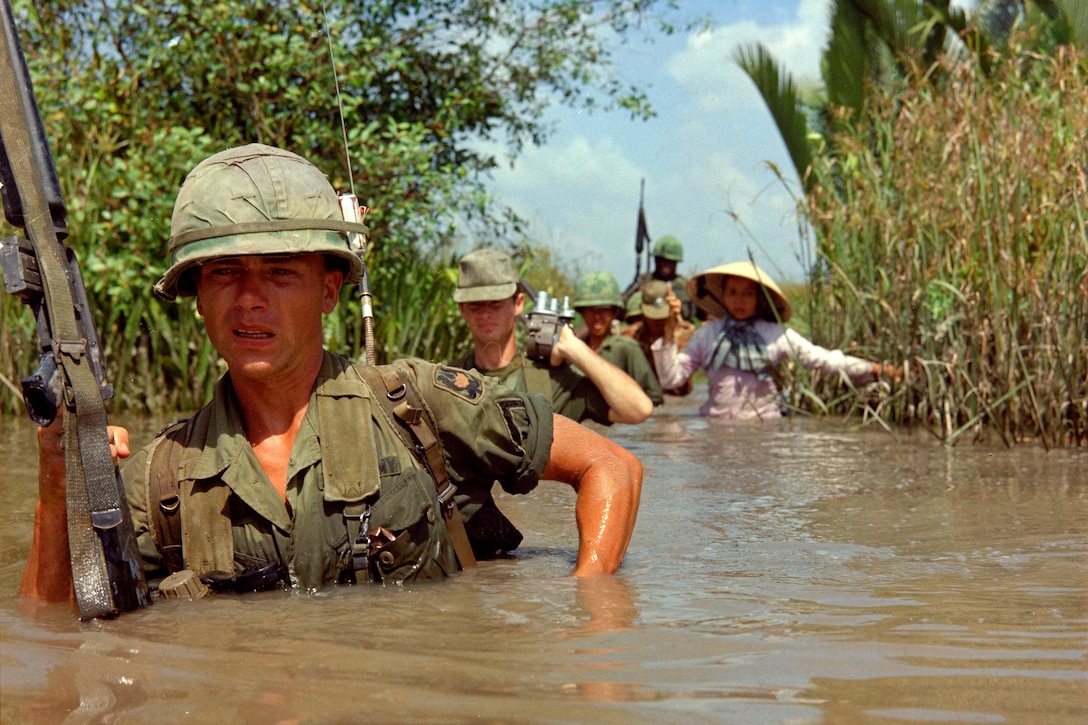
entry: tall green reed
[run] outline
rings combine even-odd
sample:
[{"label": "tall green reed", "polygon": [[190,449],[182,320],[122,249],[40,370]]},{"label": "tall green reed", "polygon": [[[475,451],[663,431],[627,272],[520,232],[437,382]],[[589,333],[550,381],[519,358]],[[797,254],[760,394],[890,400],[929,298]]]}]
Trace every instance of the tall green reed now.
[{"label": "tall green reed", "polygon": [[949,68],[946,82],[918,67],[896,93],[875,93],[862,119],[845,122],[833,142],[837,152],[819,157],[813,169],[816,181],[805,208],[818,256],[802,311],[816,340],[869,357],[903,364],[905,377],[881,396],[864,389],[842,395],[839,383],[795,373],[788,382],[798,409],[861,414],[889,423],[922,427],[947,443],[996,436],[1007,444],[1033,439],[1049,447],[1088,440],[1088,62],[1065,48],[1054,57],[1014,56],[988,79],[965,68]]}]

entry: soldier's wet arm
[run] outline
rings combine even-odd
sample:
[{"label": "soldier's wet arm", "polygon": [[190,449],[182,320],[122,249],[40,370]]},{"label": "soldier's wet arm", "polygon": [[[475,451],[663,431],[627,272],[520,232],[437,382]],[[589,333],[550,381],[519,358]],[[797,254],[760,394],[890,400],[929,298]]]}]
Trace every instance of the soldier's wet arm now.
[{"label": "soldier's wet arm", "polygon": [[561,330],[556,348],[558,352],[553,351],[553,361],[556,354],[579,369],[593,382],[609,404],[609,418],[611,422],[636,424],[645,421],[653,411],[653,403],[636,381],[614,365],[605,360],[575,336],[568,326]]},{"label": "soldier's wet arm", "polygon": [[509,493],[527,493],[536,487],[546,464],[552,444],[552,411],[549,402],[542,396],[514,391],[496,380],[473,372],[438,364],[431,371],[431,385],[422,385],[421,389],[434,415],[445,454],[447,471],[455,485],[479,484],[489,488],[497,480]]},{"label": "soldier's wet arm", "polygon": [[568,483],[577,491],[576,516],[579,535],[579,546],[575,576],[594,576],[611,574],[619,569],[628,547],[637,517],[643,474],[642,465],[636,456],[612,441],[581,425],[561,416],[555,416],[552,452],[543,478]]},{"label": "soldier's wet arm", "polygon": [[39,466],[38,470],[39,498],[36,506],[33,539],[20,589],[21,595],[40,600],[53,602],[74,599],[74,590],[68,548],[67,517],[65,494],[66,485],[64,452],[61,446],[62,425],[59,418],[51,427],[38,429]]},{"label": "soldier's wet arm", "polygon": [[[67,525],[66,481],[65,453],[62,446],[63,432],[62,418],[58,417],[51,426],[38,430],[39,466],[38,470],[39,498],[36,506],[33,539],[19,593],[29,598],[52,602],[74,600],[74,590],[69,549]],[[129,441],[127,429],[112,426],[107,429],[114,461],[129,455]]]}]

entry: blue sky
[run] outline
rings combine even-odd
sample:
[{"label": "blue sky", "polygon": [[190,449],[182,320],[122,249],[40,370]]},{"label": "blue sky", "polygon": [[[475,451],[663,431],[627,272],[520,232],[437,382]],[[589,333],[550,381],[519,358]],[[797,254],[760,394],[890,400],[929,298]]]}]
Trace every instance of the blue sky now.
[{"label": "blue sky", "polygon": [[543,147],[526,149],[512,167],[496,170],[491,188],[495,198],[529,219],[533,236],[581,272],[607,270],[625,287],[635,272],[634,240],[641,179],[645,179],[644,205],[651,237],[673,234],[684,243],[685,256],[678,270],[686,276],[752,255],[757,263],[780,281],[803,280],[802,260],[811,260],[811,253],[802,251],[792,196],[767,165],[774,164],[786,175],[793,193],[800,193],[795,172],[774,123],[752,83],[731,58],[737,48],[759,40],[798,81],[818,78],[819,56],[827,35],[828,0],[691,0],[683,3],[683,13],[711,15],[714,27],[708,32],[659,37],[650,45],[637,40],[617,51],[615,61],[624,81],[640,81],[659,115],[648,121],[636,121],[619,112],[586,114],[555,106],[552,111],[560,126]]}]

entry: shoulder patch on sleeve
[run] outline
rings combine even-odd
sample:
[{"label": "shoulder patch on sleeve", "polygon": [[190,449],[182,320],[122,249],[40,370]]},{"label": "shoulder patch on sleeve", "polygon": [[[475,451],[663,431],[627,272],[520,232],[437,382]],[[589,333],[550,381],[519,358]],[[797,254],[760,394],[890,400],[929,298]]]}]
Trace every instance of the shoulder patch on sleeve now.
[{"label": "shoulder patch on sleeve", "polygon": [[437,388],[445,390],[469,402],[477,402],[483,396],[483,384],[480,379],[461,369],[443,365],[436,365],[434,369],[434,383]]}]

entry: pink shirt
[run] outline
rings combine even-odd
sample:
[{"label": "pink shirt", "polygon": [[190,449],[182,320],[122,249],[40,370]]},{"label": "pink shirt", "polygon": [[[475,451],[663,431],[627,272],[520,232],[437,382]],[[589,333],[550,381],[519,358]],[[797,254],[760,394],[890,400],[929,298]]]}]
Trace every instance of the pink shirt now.
[{"label": "pink shirt", "polygon": [[[761,381],[754,373],[723,366],[716,371],[708,371],[709,394],[707,402],[700,408],[701,415],[739,419],[761,419],[782,417],[774,380]],[[763,340],[768,358],[774,367],[791,356],[807,369],[844,375],[857,383],[872,376],[873,362],[844,354],[841,350],[829,350],[814,344],[798,333],[773,322],[756,320],[753,326]],[[683,352],[678,351],[675,344],[665,345],[663,339],[656,340],[651,347],[662,387],[676,387],[688,379],[694,372],[708,363],[718,336],[725,324],[720,320],[712,320],[697,329]]]}]

